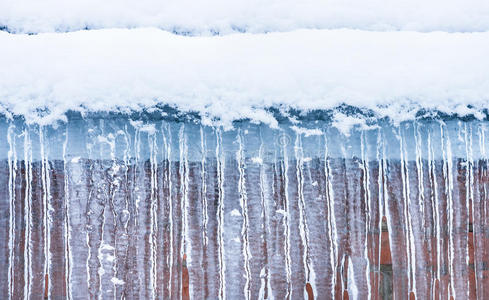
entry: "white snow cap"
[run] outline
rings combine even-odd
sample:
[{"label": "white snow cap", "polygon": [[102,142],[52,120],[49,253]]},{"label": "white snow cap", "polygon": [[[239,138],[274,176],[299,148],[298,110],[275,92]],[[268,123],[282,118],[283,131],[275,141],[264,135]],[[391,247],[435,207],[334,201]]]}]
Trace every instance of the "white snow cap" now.
[{"label": "white snow cap", "polygon": [[[418,109],[423,108],[465,114],[489,107],[489,33],[456,33],[376,32],[349,30],[304,30],[282,33],[260,34],[241,34],[207,37],[184,37],[156,29],[113,29],[33,35],[16,35],[3,32],[0,36],[0,110],[26,116],[28,120],[48,122],[60,118],[68,110],[108,111],[129,109],[137,110],[163,103],[176,106],[184,111],[198,111],[207,121],[217,118],[226,123],[242,118],[273,123],[265,108],[283,106],[304,110],[333,108],[344,103],[362,108],[371,109],[380,115],[398,119],[411,118]],[[39,110],[45,110],[43,119],[37,118]]]},{"label": "white snow cap", "polygon": [[345,28],[371,30],[397,30],[465,32],[472,31],[489,31],[489,1],[481,0],[312,0],[299,1],[295,0],[104,0],[1,0],[0,5],[0,25],[14,32],[29,32],[34,33],[60,31],[72,31],[87,28],[95,29],[110,28],[156,27],[164,30],[195,34],[205,34],[237,32],[245,31],[254,33],[303,29],[332,29]]},{"label": "white snow cap", "polygon": [[[87,0],[2,0],[0,4],[0,71],[0,114],[25,116],[28,122],[49,123],[63,118],[67,110],[90,111],[127,111],[163,105],[174,106],[181,110],[199,112],[205,122],[229,124],[234,120],[244,118],[275,124],[267,109],[271,107],[294,108],[305,111],[313,109],[331,109],[343,104],[371,110],[380,117],[387,116],[398,121],[412,118],[419,109],[437,110],[451,114],[477,114],[489,107],[489,2],[480,0],[368,0],[301,0],[211,0],[207,1],[185,0],[107,0],[103,1]],[[21,33],[39,33],[33,36]]]}]

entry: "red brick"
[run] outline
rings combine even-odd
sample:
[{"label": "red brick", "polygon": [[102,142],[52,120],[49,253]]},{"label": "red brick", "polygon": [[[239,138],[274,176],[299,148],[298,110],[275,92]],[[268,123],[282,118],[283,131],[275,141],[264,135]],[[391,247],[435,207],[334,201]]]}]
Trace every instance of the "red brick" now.
[{"label": "red brick", "polygon": [[389,237],[388,232],[382,232],[381,235],[381,249],[380,264],[383,265],[388,264],[392,264],[392,261],[390,248]]}]

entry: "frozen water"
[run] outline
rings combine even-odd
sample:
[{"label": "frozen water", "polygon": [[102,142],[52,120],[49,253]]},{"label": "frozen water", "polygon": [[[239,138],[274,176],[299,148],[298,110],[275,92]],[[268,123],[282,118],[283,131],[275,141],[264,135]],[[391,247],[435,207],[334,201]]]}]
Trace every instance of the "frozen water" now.
[{"label": "frozen water", "polygon": [[1,0],[0,13],[0,259],[6,270],[0,273],[0,299],[452,299],[489,299],[488,119],[489,105],[489,2],[478,0],[303,0],[206,0],[127,0]]},{"label": "frozen water", "polygon": [[141,298],[179,299],[188,292],[191,299],[295,299],[312,296],[321,299],[337,298],[348,292],[350,298],[377,299],[385,287],[381,261],[382,235],[388,233],[392,260],[392,297],[405,299],[411,292],[418,299],[468,299],[487,299],[489,295],[487,271],[489,245],[487,241],[488,223],[488,122],[470,119],[446,118],[423,119],[394,125],[381,119],[373,123],[352,125],[345,136],[345,129],[331,126],[336,121],[325,113],[293,120],[281,119],[276,128],[244,121],[235,123],[232,130],[203,125],[193,117],[157,118],[151,115],[93,114],[84,117],[69,113],[67,122],[52,126],[28,125],[20,119],[0,121],[0,257],[7,271],[0,274],[0,299],[35,298],[43,294],[53,299],[118,298]]}]

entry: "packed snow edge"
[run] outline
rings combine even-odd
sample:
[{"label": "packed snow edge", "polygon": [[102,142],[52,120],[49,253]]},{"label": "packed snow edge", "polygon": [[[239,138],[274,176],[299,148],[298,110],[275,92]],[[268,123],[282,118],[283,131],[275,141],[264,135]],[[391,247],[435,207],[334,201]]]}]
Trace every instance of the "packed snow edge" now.
[{"label": "packed snow edge", "polygon": [[140,1],[120,0],[76,0],[72,1],[52,0],[41,1],[29,0],[0,0],[0,28],[16,33],[32,33],[73,31],[87,29],[154,27],[181,34],[202,35],[225,34],[235,32],[248,32],[257,33],[303,29],[333,29],[344,28],[370,30],[394,30],[462,32],[489,31],[489,2],[478,0],[395,0],[391,1],[375,0],[364,1],[358,0],[308,0],[304,1],[282,0],[235,0],[231,1],[217,0],[202,1],[186,0],[173,1],[145,0]]},{"label": "packed snow edge", "polygon": [[275,122],[268,109],[272,108],[304,110],[331,109],[344,104],[372,111],[379,116],[399,120],[414,118],[420,110],[434,110],[449,114],[481,116],[480,112],[488,108],[489,82],[489,33],[462,33],[374,32],[354,30],[304,30],[282,33],[260,34],[242,34],[206,37],[186,37],[151,28],[129,30],[123,29],[97,30],[58,34],[20,35],[0,33],[0,110],[3,114],[23,116],[30,122],[47,123],[62,119],[66,111],[138,111],[166,105],[185,111],[197,112],[205,122],[218,122],[229,124],[234,120],[246,118],[271,124]]}]

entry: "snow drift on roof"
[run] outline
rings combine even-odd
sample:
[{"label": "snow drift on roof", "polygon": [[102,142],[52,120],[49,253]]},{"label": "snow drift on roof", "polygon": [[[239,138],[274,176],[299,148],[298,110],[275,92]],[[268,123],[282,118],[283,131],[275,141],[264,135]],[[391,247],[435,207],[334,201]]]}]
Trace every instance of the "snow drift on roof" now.
[{"label": "snow drift on roof", "polygon": [[307,0],[303,1],[291,0],[210,0],[206,1],[186,0],[106,0],[102,1],[96,0],[1,0],[0,5],[0,26],[12,32],[27,32],[31,33],[61,31],[73,31],[88,28],[92,29],[111,28],[157,27],[165,30],[192,35],[237,32],[255,32],[289,31],[296,29],[331,29],[344,28],[372,30],[446,31],[450,32],[489,31],[489,2],[481,0],[367,0]]},{"label": "snow drift on roof", "polygon": [[197,111],[207,120],[218,118],[225,123],[242,117],[273,123],[265,109],[271,107],[290,107],[304,110],[333,108],[344,103],[372,110],[381,116],[389,116],[396,119],[410,118],[417,109],[423,108],[463,114],[489,107],[489,33],[457,33],[375,32],[351,30],[305,30],[283,33],[261,34],[241,34],[207,37],[185,37],[154,29],[114,29],[85,31],[61,34],[15,35],[0,31],[0,112],[25,116],[29,122],[48,122],[59,119],[67,110],[98,111],[137,110],[164,103],[175,106],[184,111]]}]

